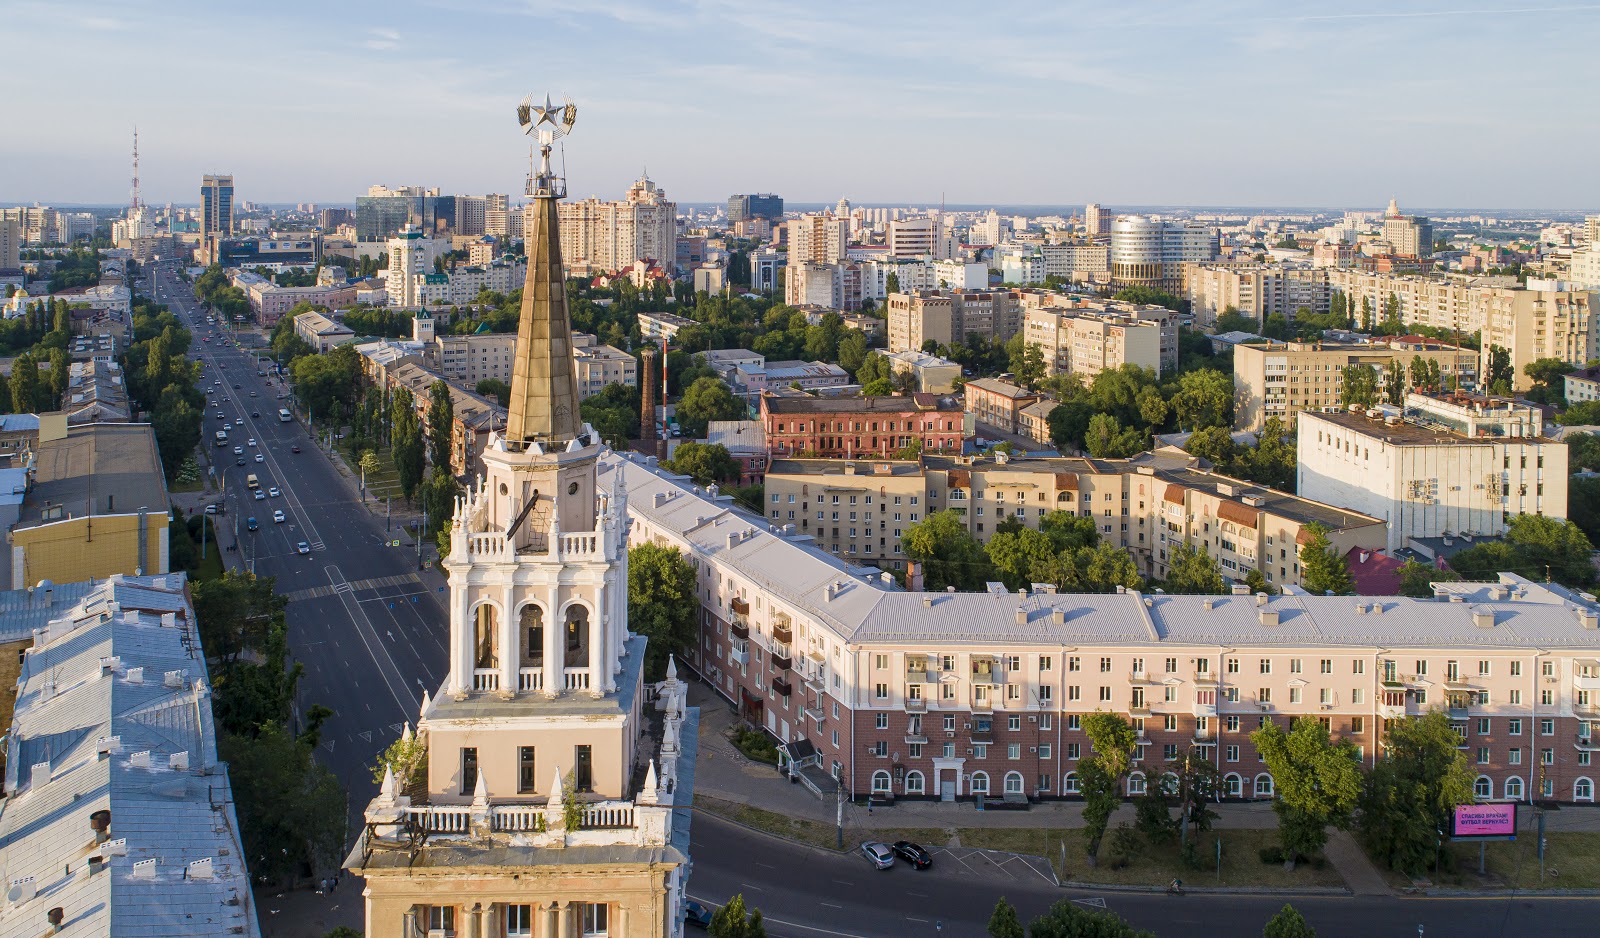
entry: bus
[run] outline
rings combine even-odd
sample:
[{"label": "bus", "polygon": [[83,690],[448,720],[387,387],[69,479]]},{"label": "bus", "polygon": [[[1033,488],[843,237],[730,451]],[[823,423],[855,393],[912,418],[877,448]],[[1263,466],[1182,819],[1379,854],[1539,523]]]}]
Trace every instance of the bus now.
[{"label": "bus", "polygon": [[290,410],[281,407],[278,413],[278,417],[281,422],[289,422],[293,419]]},{"label": "bus", "polygon": [[215,445],[219,447],[225,446],[228,441],[228,437],[226,431],[218,430],[215,434]]}]

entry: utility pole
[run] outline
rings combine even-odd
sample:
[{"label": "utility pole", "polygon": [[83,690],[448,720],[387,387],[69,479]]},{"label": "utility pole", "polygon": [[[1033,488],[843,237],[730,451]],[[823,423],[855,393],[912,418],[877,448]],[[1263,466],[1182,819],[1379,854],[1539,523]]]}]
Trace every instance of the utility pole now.
[{"label": "utility pole", "polygon": [[391,504],[392,494],[386,494],[385,506],[386,518],[386,534],[391,531]]},{"label": "utility pole", "polygon": [[843,820],[844,790],[842,782],[842,770],[836,770],[834,776],[836,784],[836,848],[843,850]]},{"label": "utility pole", "polygon": [[423,541],[427,531],[428,525],[428,515],[426,503],[424,501],[422,524],[416,535],[417,561],[418,569],[422,569]]}]

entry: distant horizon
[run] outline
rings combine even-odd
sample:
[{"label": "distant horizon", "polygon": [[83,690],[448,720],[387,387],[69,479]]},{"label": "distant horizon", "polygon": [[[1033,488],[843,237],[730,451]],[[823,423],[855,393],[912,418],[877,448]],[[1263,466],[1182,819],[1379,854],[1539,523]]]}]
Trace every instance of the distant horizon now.
[{"label": "distant horizon", "polygon": [[[1281,205],[1131,204],[1097,203],[1118,214],[1204,213],[1213,214],[1332,214],[1348,212],[1382,212],[1387,204],[1368,206],[1344,205]],[[1522,220],[1578,221],[1600,214],[1600,208],[1507,208],[1411,206],[1401,205],[1404,214],[1434,217],[1474,214]],[[1078,203],[949,203],[942,207],[948,213],[995,212],[1032,217],[1081,214],[1088,202]],[[124,211],[127,203],[78,203],[40,199],[8,201],[0,197],[0,207],[40,205],[60,210],[104,212]],[[354,209],[356,203],[299,199],[288,201],[255,201],[241,198],[237,200],[275,210],[292,210],[299,204],[314,204],[318,210],[333,208]],[[895,202],[851,202],[851,208],[890,209],[921,211],[939,208],[939,203]],[[801,202],[784,199],[785,212],[810,212],[834,208],[838,200]],[[726,208],[726,199],[687,201],[673,199],[680,209]],[[160,201],[146,198],[145,203],[159,207],[198,208],[200,202]]]},{"label": "distant horizon", "polygon": [[[143,197],[154,204],[195,200],[204,172],[233,172],[240,198],[265,204],[352,200],[372,183],[425,184],[464,193],[521,191],[530,145],[514,116],[523,94],[572,96],[579,117],[560,157],[574,195],[620,192],[645,166],[677,202],[716,203],[732,192],[871,194],[879,204],[1059,206],[1091,201],[1109,205],[1255,209],[1399,202],[1405,208],[1486,204],[1481,213],[1554,214],[1600,203],[1600,185],[1565,156],[1600,149],[1600,125],[1581,116],[1582,89],[1599,85],[1600,2],[1521,7],[1488,0],[1358,0],[1328,10],[1250,0],[1109,5],[1070,0],[987,15],[953,2],[819,3],[771,9],[719,0],[619,0],[605,5],[558,0],[392,0],[388,3],[219,5],[183,0],[133,6],[111,0],[0,0],[11,52],[7,99],[30,115],[25,130],[0,136],[0,177],[21,204],[124,205],[129,198],[133,133],[138,128]],[[247,50],[263,50],[268,67],[240,67]],[[91,67],[61,68],[61,49]],[[1530,81],[1569,93],[1527,94]]]}]

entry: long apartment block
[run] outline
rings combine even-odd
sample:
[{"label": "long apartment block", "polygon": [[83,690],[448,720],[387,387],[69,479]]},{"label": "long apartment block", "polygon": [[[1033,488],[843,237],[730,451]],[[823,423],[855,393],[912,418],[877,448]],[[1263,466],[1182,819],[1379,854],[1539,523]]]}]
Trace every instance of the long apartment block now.
[{"label": "long apartment block", "polygon": [[940,593],[901,592],[875,568],[853,566],[816,548],[815,541],[737,509],[729,498],[632,458],[610,456],[603,471],[625,473],[632,543],[652,542],[682,550],[696,571],[701,633],[688,662],[743,714],[805,757],[843,780],[849,791],[905,798],[1072,797],[1077,793],[1076,764],[1090,751],[1081,720],[1099,709],[1131,719],[1140,741],[1126,794],[1137,794],[1170,771],[1174,758],[1192,749],[1217,764],[1227,799],[1271,798],[1275,783],[1248,736],[1264,724],[1314,717],[1354,744],[1368,766],[1379,757],[1385,722],[1442,707],[1460,735],[1479,797],[1593,802],[1600,723],[1600,607],[1593,597],[1503,573],[1496,582],[1438,584],[1434,599],[1313,596],[1291,588],[1282,595],[1173,596],[1156,594]]},{"label": "long apartment block", "polygon": [[1298,413],[1342,408],[1343,371],[1349,365],[1363,365],[1378,371],[1378,387],[1383,388],[1384,369],[1394,360],[1408,371],[1416,357],[1439,364],[1441,382],[1450,388],[1473,388],[1478,385],[1479,352],[1419,336],[1403,336],[1366,341],[1256,341],[1234,345],[1235,428],[1258,431],[1270,417],[1290,424]]},{"label": "long apartment block", "polygon": [[1003,521],[1014,519],[1033,529],[1052,510],[1094,518],[1102,540],[1128,551],[1146,576],[1165,577],[1173,550],[1181,543],[1204,549],[1217,559],[1223,575],[1240,581],[1257,569],[1272,586],[1299,585],[1298,546],[1304,526],[1316,521],[1329,529],[1330,543],[1343,554],[1353,549],[1381,550],[1388,539],[1383,521],[1205,470],[1200,460],[1172,448],[1125,459],[966,457],[923,456],[920,461],[773,459],[765,479],[766,522],[813,538],[817,546],[849,561],[898,570],[907,565],[901,538],[911,525],[944,508],[957,512],[974,538],[986,542]]}]

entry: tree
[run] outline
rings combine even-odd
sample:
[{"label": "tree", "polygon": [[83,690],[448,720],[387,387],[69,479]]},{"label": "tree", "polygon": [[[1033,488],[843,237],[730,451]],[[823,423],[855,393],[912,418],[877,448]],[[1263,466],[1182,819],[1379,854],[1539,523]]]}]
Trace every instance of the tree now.
[{"label": "tree", "polygon": [[425,467],[425,447],[420,422],[414,409],[408,406],[399,411],[394,424],[392,456],[399,478],[402,493],[409,501],[423,480]]},{"label": "tree", "polygon": [[702,377],[696,379],[684,393],[677,405],[676,412],[679,425],[686,437],[695,438],[704,437],[709,421],[734,420],[743,419],[747,412],[746,405],[733,395],[731,391],[718,377]]},{"label": "tree", "polygon": [[40,408],[42,388],[37,361],[31,353],[25,352],[13,360],[9,383],[12,401],[15,412],[24,413],[37,412]]},{"label": "tree", "polygon": [[1234,332],[1256,333],[1260,325],[1258,321],[1253,318],[1240,314],[1236,307],[1228,306],[1217,318],[1213,324],[1213,332],[1219,335]]},{"label": "tree", "polygon": [[1089,418],[1087,431],[1084,437],[1085,447],[1090,455],[1097,458],[1123,458],[1135,455],[1147,449],[1149,438],[1148,434],[1135,427],[1124,428],[1114,415],[1107,413],[1097,413]]},{"label": "tree", "polygon": [[1301,529],[1306,538],[1299,551],[1302,587],[1312,594],[1332,593],[1338,595],[1348,595],[1354,591],[1354,583],[1344,559],[1330,543],[1327,528],[1319,523],[1314,522]]},{"label": "tree", "polygon": [[[426,515],[427,526],[420,536],[435,539],[451,522],[454,514],[456,498],[462,493],[460,484],[448,468],[435,466],[431,471],[426,480],[421,486],[420,499]],[[441,554],[446,553],[448,548],[441,548]]]},{"label": "tree", "polygon": [[1114,913],[1103,909],[1091,909],[1068,900],[1059,900],[1044,913],[1030,921],[1028,928],[1029,938],[1155,938],[1155,933],[1134,928]]},{"label": "tree", "polygon": [[1343,829],[1348,826],[1361,794],[1362,777],[1360,759],[1353,744],[1347,740],[1332,741],[1327,728],[1316,718],[1296,718],[1287,734],[1274,722],[1268,722],[1249,736],[1272,776],[1276,795],[1273,805],[1279,821],[1279,834],[1288,862],[1292,864],[1296,855],[1310,856],[1322,849],[1327,840],[1326,828],[1330,825]]},{"label": "tree", "polygon": [[422,737],[408,732],[395,740],[378,758],[372,770],[373,783],[381,784],[387,770],[395,776],[397,792],[404,793],[410,791],[414,785],[426,784],[428,749],[426,740]]},{"label": "tree", "polygon": [[1225,470],[1235,459],[1239,448],[1232,438],[1229,428],[1218,426],[1208,426],[1195,430],[1184,448],[1191,454],[1207,460],[1220,469]]},{"label": "tree", "polygon": [[1406,382],[1405,369],[1396,358],[1392,358],[1385,364],[1383,387],[1385,397],[1388,403],[1398,406],[1403,405],[1406,391]]},{"label": "tree", "polygon": [[1386,721],[1385,748],[1372,770],[1368,773],[1360,802],[1359,833],[1372,858],[1406,875],[1420,874],[1436,859],[1441,831],[1449,830],[1449,817],[1455,806],[1473,801],[1473,779],[1459,735],[1443,710],[1435,709],[1423,715]]},{"label": "tree", "polygon": [[892,396],[896,391],[888,378],[877,378],[863,385],[861,393],[863,397]]},{"label": "tree", "polygon": [[858,371],[864,363],[869,350],[865,335],[860,330],[851,330],[840,339],[837,352],[839,365],[852,374]]},{"label": "tree", "polygon": [[1407,559],[1400,569],[1400,582],[1399,595],[1416,598],[1433,598],[1434,594],[1432,584],[1436,582],[1447,582],[1460,580],[1460,576],[1451,570],[1438,568],[1430,564],[1421,563],[1413,559]]},{"label": "tree", "polygon": [[323,870],[338,862],[346,833],[346,792],[330,771],[313,760],[311,747],[278,725],[269,725],[253,738],[224,733],[218,739],[219,756],[227,762],[244,852],[252,877],[276,883],[298,877],[302,869]]},{"label": "tree", "polygon": [[694,571],[676,549],[648,543],[642,543],[628,550],[629,627],[648,639],[645,663],[646,680],[656,681],[664,677],[668,655],[681,655],[695,642],[696,584]]},{"label": "tree", "polygon": [[475,386],[475,390],[478,394],[496,399],[501,407],[509,407],[511,390],[510,385],[502,380],[490,378],[479,381]]},{"label": "tree", "polygon": [[1515,373],[1508,350],[1500,346],[1491,344],[1488,350],[1488,360],[1485,378],[1485,382],[1493,394],[1510,394]]},{"label": "tree", "polygon": [[1307,923],[1302,915],[1291,904],[1286,904],[1264,927],[1263,938],[1316,938],[1316,931]]},{"label": "tree", "polygon": [[1540,402],[1565,404],[1564,384],[1563,377],[1576,370],[1576,367],[1558,358],[1542,357],[1524,365],[1524,374],[1533,381],[1534,387],[1530,394],[1538,393]]},{"label": "tree", "polygon": [[1586,587],[1595,580],[1595,573],[1589,559],[1592,552],[1592,543],[1577,524],[1537,515],[1518,515],[1512,518],[1502,541],[1481,543],[1457,554],[1450,561],[1452,568],[1463,577],[1471,580],[1494,579],[1499,572],[1515,572],[1533,579],[1549,579],[1573,587]]},{"label": "tree", "polygon": [[997,901],[986,929],[988,938],[1025,938],[1024,930],[1015,908],[1003,896]]},{"label": "tree", "polygon": [[736,894],[714,913],[708,931],[709,938],[765,938],[766,934],[760,909],[752,909],[747,912],[745,901],[742,894]]},{"label": "tree", "polygon": [[1187,544],[1179,544],[1171,554],[1169,573],[1164,584],[1166,592],[1177,594],[1222,594],[1228,591],[1221,574],[1218,561],[1202,548],[1197,548]]},{"label": "tree", "polygon": [[990,566],[983,547],[967,530],[964,517],[955,511],[944,510],[932,513],[907,528],[902,542],[907,558],[921,565],[925,589],[938,592],[951,585],[962,591],[980,590],[989,577]]},{"label": "tree", "polygon": [[427,432],[429,463],[437,468],[443,468],[453,473],[452,459],[454,426],[453,402],[449,386],[442,380],[437,380],[430,386],[427,414]]},{"label": "tree", "polygon": [[1183,373],[1179,378],[1178,391],[1172,398],[1172,406],[1182,429],[1193,429],[1209,426],[1231,426],[1234,386],[1232,376],[1208,367]]},{"label": "tree", "polygon": [[1090,865],[1097,863],[1098,850],[1110,817],[1120,803],[1122,779],[1130,767],[1137,736],[1131,725],[1120,714],[1104,711],[1097,711],[1084,717],[1082,727],[1091,744],[1092,754],[1079,764],[1080,787],[1085,799],[1084,815],[1087,831],[1086,836]]},{"label": "tree", "polygon": [[274,592],[274,579],[229,569],[222,577],[191,582],[190,587],[202,644],[208,655],[228,662],[246,650],[263,648],[269,637],[274,621],[282,616],[288,602],[287,598]]},{"label": "tree", "polygon": [[670,459],[660,464],[669,471],[691,477],[696,484],[704,486],[714,483],[722,484],[739,478],[741,474],[740,465],[722,444],[704,444],[691,441],[679,443]]},{"label": "tree", "polygon": [[1362,364],[1351,364],[1343,368],[1341,372],[1340,404],[1344,406],[1357,405],[1363,409],[1372,408],[1378,401],[1378,388],[1377,373],[1371,366]]}]

